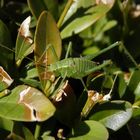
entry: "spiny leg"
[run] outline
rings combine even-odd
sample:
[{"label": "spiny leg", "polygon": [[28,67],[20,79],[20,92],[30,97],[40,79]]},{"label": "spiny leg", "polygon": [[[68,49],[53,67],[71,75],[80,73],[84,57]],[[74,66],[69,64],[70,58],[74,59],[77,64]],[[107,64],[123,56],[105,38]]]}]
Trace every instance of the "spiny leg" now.
[{"label": "spiny leg", "polygon": [[94,54],[89,55],[82,57],[89,60],[91,60],[97,57],[98,56],[99,56],[108,51],[116,47],[117,46],[119,46],[123,43],[120,41],[118,41],[114,43],[109,46]]}]

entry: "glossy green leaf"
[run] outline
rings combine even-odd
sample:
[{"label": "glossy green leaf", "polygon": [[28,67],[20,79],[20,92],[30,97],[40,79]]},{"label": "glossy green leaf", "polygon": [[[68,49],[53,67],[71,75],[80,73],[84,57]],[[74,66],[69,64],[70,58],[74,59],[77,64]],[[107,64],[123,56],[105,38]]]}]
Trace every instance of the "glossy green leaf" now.
[{"label": "glossy green leaf", "polygon": [[61,37],[64,38],[71,36],[71,35],[76,34],[82,31],[90,26],[98,20],[103,16],[110,10],[114,3],[114,0],[108,2],[108,1],[101,2],[97,3],[96,2],[95,0],[78,0],[74,1],[67,13],[64,19],[63,25],[62,26]]},{"label": "glossy green leaf", "polygon": [[38,72],[40,80],[42,84],[44,90],[46,89],[46,85],[49,79],[50,81],[53,74],[51,73],[47,73],[47,65],[51,64],[55,62],[60,58],[61,54],[62,47],[61,44],[61,40],[60,36],[59,31],[55,22],[53,18],[49,12],[44,11],[40,16],[38,20],[38,21],[35,34],[35,51],[34,49],[35,55],[35,59]]},{"label": "glossy green leaf", "polygon": [[105,125],[108,128],[114,131],[116,131],[126,124],[130,119],[132,115],[132,108],[130,103],[128,102],[123,101],[119,100],[121,101],[114,101],[106,103],[105,103],[101,105],[95,110],[92,112],[89,118],[89,119],[98,121]]},{"label": "glossy green leaf", "polygon": [[106,128],[100,123],[95,121],[89,120],[87,120],[89,121],[81,122],[78,124],[77,125],[74,129],[74,133],[73,137],[69,138],[69,140],[108,140],[108,132]]},{"label": "glossy green leaf", "polygon": [[11,94],[8,96],[4,97],[1,99],[0,100],[0,105],[3,106],[0,110],[0,116],[8,119],[22,121],[42,121],[46,120],[51,117],[54,113],[55,112],[55,108],[53,105],[45,95],[43,95],[43,93],[36,89],[29,86],[21,85],[19,86],[18,86],[14,89],[13,89]]},{"label": "glossy green leaf", "polygon": [[46,10],[50,11],[52,15],[56,18],[57,18],[58,14],[58,8],[57,1],[55,0],[27,0],[28,4],[29,7],[32,13],[36,18],[37,20],[38,18],[43,11]]},{"label": "glossy green leaf", "polygon": [[33,41],[31,37],[31,32],[29,30],[30,23],[31,19],[31,17],[27,17],[22,23],[19,29],[17,38],[16,42],[15,55],[15,59],[17,66],[20,66],[21,63],[24,58],[28,55],[33,52],[33,48],[34,46],[32,45]]},{"label": "glossy green leaf", "polygon": [[[13,80],[12,78],[11,80],[11,78],[5,70],[0,66],[0,91],[2,91],[7,88],[12,84]],[[1,95],[3,93],[0,93],[0,97]]]}]

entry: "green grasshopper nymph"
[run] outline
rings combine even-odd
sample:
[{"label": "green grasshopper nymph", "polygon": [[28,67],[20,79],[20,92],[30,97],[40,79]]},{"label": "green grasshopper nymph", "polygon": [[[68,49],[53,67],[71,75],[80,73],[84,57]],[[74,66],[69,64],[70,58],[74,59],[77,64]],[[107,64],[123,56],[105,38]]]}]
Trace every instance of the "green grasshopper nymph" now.
[{"label": "green grasshopper nymph", "polygon": [[99,70],[110,64],[111,64],[111,60],[107,60],[102,63],[103,64],[98,65],[94,62],[86,59],[84,58],[66,58],[68,59],[64,59],[57,62],[49,65],[48,67],[48,71],[50,71],[54,72],[56,76],[61,76],[62,78],[69,77],[76,79],[80,79],[90,74],[91,73]]}]

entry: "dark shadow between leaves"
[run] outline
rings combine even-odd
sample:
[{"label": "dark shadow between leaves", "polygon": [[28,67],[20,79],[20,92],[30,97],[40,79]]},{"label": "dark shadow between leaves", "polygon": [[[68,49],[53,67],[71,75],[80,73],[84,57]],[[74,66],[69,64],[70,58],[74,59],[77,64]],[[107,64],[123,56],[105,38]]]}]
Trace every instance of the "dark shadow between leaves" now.
[{"label": "dark shadow between leaves", "polygon": [[84,122],[79,122],[79,124],[78,125],[74,127],[74,135],[70,136],[71,137],[76,137],[86,135],[90,130],[89,126]]}]

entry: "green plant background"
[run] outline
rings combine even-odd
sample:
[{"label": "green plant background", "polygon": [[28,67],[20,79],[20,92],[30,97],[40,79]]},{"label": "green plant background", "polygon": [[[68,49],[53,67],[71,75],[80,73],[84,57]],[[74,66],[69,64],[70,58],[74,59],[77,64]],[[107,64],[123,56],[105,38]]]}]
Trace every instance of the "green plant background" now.
[{"label": "green plant background", "polygon": [[[0,140],[61,140],[65,139],[70,140],[140,140],[140,132],[140,71],[139,67],[140,59],[140,38],[140,17],[139,2],[132,0],[42,0],[0,0]],[[106,64],[107,60],[111,63]],[[113,43],[114,47],[110,48]],[[109,51],[105,51],[107,47]]]}]

